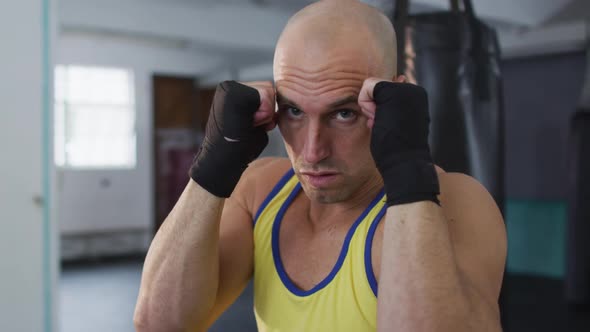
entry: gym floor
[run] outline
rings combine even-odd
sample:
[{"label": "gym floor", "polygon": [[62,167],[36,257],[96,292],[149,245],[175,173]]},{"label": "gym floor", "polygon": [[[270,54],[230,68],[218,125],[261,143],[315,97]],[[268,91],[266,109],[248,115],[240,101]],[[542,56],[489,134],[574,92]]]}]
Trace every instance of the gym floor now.
[{"label": "gym floor", "polygon": [[[61,332],[73,332],[134,331],[132,317],[139,286],[143,261],[143,257],[134,257],[85,262],[66,263],[62,267],[62,274],[60,284],[61,301],[60,306]],[[590,331],[590,310],[578,308],[574,310],[566,305],[562,298],[562,281],[535,277],[508,275],[505,279],[506,298],[504,318],[505,332],[529,332],[560,331],[575,332]],[[228,331],[255,332],[256,328],[252,308],[252,288],[250,285],[234,304],[216,323],[209,331],[215,332]]]}]

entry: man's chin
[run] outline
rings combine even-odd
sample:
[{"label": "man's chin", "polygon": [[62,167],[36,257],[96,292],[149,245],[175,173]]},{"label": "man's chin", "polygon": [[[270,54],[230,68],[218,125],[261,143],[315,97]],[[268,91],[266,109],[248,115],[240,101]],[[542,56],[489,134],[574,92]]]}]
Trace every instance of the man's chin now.
[{"label": "man's chin", "polygon": [[316,188],[312,186],[306,185],[302,183],[302,187],[307,197],[311,200],[319,203],[326,204],[337,203],[346,200],[347,196],[348,196],[345,190],[342,190],[342,188]]}]

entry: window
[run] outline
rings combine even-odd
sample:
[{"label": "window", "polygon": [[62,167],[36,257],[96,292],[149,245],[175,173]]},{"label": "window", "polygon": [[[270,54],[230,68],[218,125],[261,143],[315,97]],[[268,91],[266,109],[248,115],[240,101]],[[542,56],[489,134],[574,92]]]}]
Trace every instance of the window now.
[{"label": "window", "polygon": [[71,66],[57,66],[55,74],[55,161],[57,166],[72,168],[133,168],[136,164],[136,149],[135,108],[132,72],[126,69]]}]

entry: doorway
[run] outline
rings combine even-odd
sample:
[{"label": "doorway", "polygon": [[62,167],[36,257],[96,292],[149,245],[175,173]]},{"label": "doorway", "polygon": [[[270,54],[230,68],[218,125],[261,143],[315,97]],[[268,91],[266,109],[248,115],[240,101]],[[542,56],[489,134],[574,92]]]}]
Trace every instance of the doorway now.
[{"label": "doorway", "polygon": [[199,88],[197,81],[191,77],[183,77],[159,75],[154,75],[152,79],[154,114],[153,142],[154,152],[154,202],[155,214],[154,230],[155,234],[176,203],[189,180],[188,171],[203,138],[210,107],[215,90],[214,88]]}]

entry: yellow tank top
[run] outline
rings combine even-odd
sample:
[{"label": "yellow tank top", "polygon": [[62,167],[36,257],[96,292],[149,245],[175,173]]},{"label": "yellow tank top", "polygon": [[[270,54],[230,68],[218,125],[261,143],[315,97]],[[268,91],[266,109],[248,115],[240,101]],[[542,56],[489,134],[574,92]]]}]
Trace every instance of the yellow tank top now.
[{"label": "yellow tank top", "polygon": [[302,291],[287,276],[280,258],[278,236],[282,218],[290,204],[301,190],[301,185],[291,168],[282,178],[261,205],[254,219],[254,310],[259,332],[290,331],[304,332],[311,331],[327,332],[332,331],[376,331],[377,285],[371,263],[371,247],[375,230],[386,210],[384,193],[380,192],[353,224],[347,234],[337,262],[327,277],[309,291]]}]

